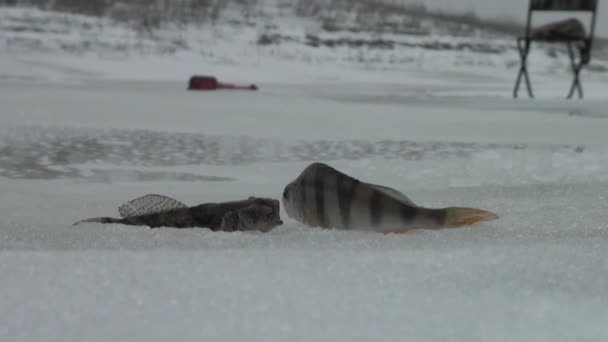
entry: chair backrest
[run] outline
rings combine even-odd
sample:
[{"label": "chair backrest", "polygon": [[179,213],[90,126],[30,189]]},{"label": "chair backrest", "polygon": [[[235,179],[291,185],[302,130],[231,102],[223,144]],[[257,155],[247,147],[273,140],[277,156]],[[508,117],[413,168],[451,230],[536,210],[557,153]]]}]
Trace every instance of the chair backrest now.
[{"label": "chair backrest", "polygon": [[589,11],[596,12],[598,0],[530,0],[530,10],[533,11]]},{"label": "chair backrest", "polygon": [[537,11],[556,11],[579,12],[591,12],[591,21],[590,28],[587,40],[588,40],[588,49],[590,50],[594,35],[596,19],[598,0],[530,0],[525,35],[530,38],[531,26],[532,12]]}]

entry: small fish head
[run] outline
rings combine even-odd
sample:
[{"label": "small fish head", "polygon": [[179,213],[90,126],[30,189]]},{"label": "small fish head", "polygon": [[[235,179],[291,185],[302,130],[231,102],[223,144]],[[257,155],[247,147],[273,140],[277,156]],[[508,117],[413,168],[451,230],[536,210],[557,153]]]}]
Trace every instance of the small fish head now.
[{"label": "small fish head", "polygon": [[240,224],[242,230],[247,230],[267,232],[271,230],[275,227],[284,223],[280,218],[280,208],[278,200],[256,198],[253,204],[241,209],[237,212]]},{"label": "small fish head", "polygon": [[297,180],[290,183],[285,187],[282,198],[282,203],[287,216],[299,221],[303,220],[301,213],[303,212],[303,208],[301,208],[301,198],[300,193],[301,189],[298,185],[298,180]]}]

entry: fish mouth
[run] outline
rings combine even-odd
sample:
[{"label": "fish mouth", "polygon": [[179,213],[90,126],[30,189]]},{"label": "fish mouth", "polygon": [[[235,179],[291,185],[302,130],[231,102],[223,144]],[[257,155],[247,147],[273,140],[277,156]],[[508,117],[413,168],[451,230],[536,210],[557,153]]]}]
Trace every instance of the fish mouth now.
[{"label": "fish mouth", "polygon": [[283,198],[281,202],[282,202],[283,208],[287,216],[291,217],[292,215],[290,213],[290,209],[288,204],[286,200]]}]

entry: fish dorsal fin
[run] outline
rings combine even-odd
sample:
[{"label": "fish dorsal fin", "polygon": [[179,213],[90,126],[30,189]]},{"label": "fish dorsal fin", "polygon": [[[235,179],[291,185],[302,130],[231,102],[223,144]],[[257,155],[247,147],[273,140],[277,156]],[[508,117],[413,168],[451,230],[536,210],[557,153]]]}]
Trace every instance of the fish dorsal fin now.
[{"label": "fish dorsal fin", "polygon": [[120,206],[118,210],[122,218],[126,217],[143,215],[167,211],[182,208],[187,208],[186,205],[172,198],[166,196],[155,194],[150,194],[134,199]]},{"label": "fish dorsal fin", "polygon": [[366,184],[375,189],[390,197],[391,197],[405,204],[412,206],[417,207],[417,206],[414,202],[401,192],[391,188],[384,186],[374,184],[366,183]]}]

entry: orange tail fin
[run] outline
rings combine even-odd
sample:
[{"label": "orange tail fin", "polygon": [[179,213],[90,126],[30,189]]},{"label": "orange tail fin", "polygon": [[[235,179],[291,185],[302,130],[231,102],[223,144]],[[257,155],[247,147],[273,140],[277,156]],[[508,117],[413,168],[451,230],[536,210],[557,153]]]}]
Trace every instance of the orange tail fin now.
[{"label": "orange tail fin", "polygon": [[479,209],[469,208],[465,208],[451,207],[445,209],[447,212],[445,226],[451,228],[455,228],[467,226],[473,226],[483,222],[497,219],[499,217],[497,215],[491,212]]}]

